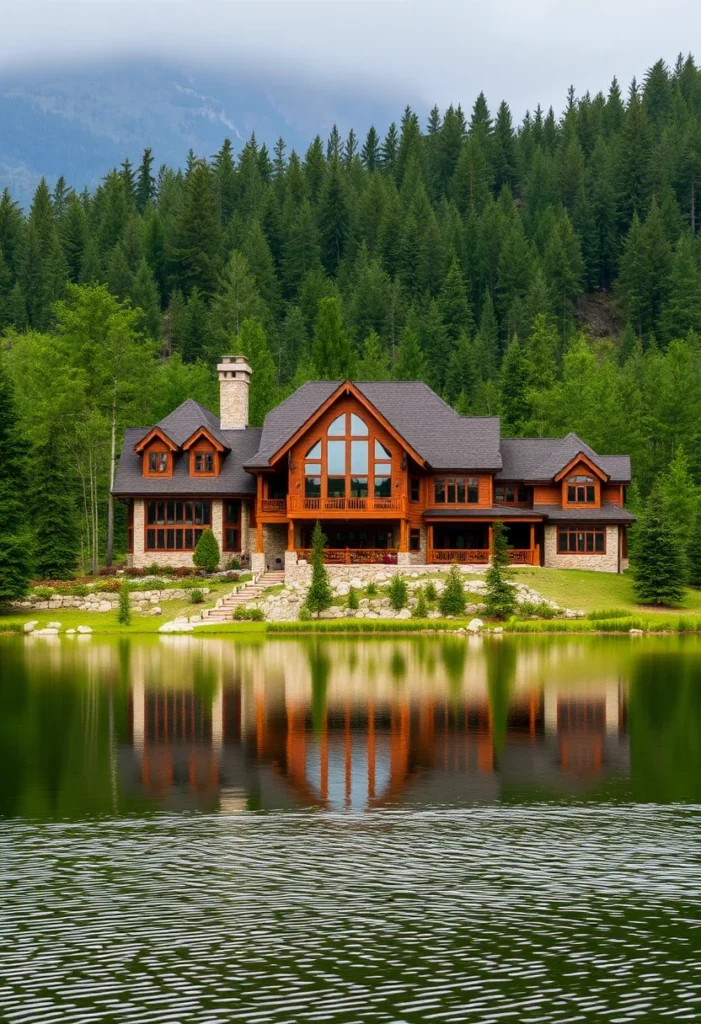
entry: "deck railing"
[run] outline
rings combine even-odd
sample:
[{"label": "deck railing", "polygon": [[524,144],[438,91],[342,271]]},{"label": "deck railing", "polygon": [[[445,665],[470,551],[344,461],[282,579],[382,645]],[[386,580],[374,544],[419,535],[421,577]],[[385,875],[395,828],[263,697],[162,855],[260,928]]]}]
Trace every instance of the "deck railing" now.
[{"label": "deck railing", "polygon": [[[489,549],[434,549],[428,551],[428,562],[435,564],[487,564],[489,560]],[[537,549],[509,549],[509,557],[512,564],[532,565],[537,564]]]},{"label": "deck railing", "polygon": [[388,498],[366,497],[341,497],[337,498],[321,497],[306,497],[293,495],[288,498],[288,512],[306,511],[319,512],[357,511],[384,512],[388,511],[399,512],[403,510],[403,500],[401,496]]},{"label": "deck railing", "polygon": [[261,500],[261,512],[286,512],[286,498],[278,499],[264,499]]},{"label": "deck railing", "polygon": [[[368,564],[372,563],[391,564],[397,564],[397,549],[351,548],[332,549],[326,548],[324,552],[324,562],[328,564]],[[312,549],[297,549],[298,558],[311,561]]]}]

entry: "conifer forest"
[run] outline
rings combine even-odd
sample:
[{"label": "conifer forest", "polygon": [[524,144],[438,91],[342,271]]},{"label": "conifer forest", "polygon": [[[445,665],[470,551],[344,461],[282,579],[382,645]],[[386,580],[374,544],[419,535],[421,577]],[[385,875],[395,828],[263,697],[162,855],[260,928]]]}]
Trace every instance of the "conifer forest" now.
[{"label": "conifer forest", "polygon": [[316,137],[305,153],[290,152],[281,138],[271,152],[252,137],[236,154],[228,138],[216,154],[190,154],[183,170],[158,165],[156,152],[110,170],[92,194],[61,178],[52,189],[42,180],[27,211],[5,190],[0,209],[0,575],[40,578],[119,559],[125,550],[124,509],[109,500],[110,483],[125,426],[151,425],[189,396],[218,412],[217,362],[223,353],[242,351],[252,363],[251,423],[260,426],[267,411],[307,379],[423,379],[462,415],[501,415],[503,436],[561,435],[573,430],[600,453],[631,453],[633,464],[632,506],[654,493],[667,503],[676,529],[692,530],[701,476],[701,72],[690,56],[669,67],[661,60],[626,88],[614,79],[606,95],[569,92],[561,115],[537,108],[516,123],[506,102],[492,108],[481,93],[471,107],[451,106],[421,119],[408,107],[387,132]]}]

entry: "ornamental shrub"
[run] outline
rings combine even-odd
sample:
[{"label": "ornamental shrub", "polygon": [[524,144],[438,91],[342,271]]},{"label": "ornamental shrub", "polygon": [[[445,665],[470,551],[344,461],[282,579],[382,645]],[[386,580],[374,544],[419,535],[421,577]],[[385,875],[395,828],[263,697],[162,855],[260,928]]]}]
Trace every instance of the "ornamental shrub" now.
[{"label": "ornamental shrub", "polygon": [[453,563],[447,576],[445,586],[440,598],[440,609],[442,614],[446,616],[451,615],[455,616],[464,614],[465,602],[465,594],[461,574],[457,565]]},{"label": "ornamental shrub", "polygon": [[259,607],[248,608],[240,606],[233,611],[233,619],[240,621],[264,621],[264,613]]},{"label": "ornamental shrub", "polygon": [[510,581],[512,574],[509,557],[506,530],[502,521],[496,521],[493,526],[492,539],[492,548],[490,556],[490,565],[485,577],[487,586],[486,603],[488,615],[498,619],[506,619],[513,615],[516,609],[516,592]]},{"label": "ornamental shrub", "polygon": [[331,606],[332,601],[332,591],[328,572],[324,564],[324,550],[326,543],[326,538],[323,533],[319,520],[315,525],[312,537],[312,578],[305,604],[310,611],[317,614]]},{"label": "ornamental shrub", "polygon": [[129,625],[131,622],[131,611],[129,599],[129,584],[125,579],[120,586],[119,595],[118,618],[118,622],[123,625]]},{"label": "ornamental shrub", "polygon": [[378,591],[377,585],[372,581],[367,584],[366,591],[367,596],[373,596],[377,595]]},{"label": "ornamental shrub", "polygon": [[351,610],[357,610],[359,606],[359,600],[357,592],[354,587],[351,586],[348,593],[348,608]]},{"label": "ornamental shrub", "polygon": [[417,597],[417,602],[412,612],[412,617],[417,618],[426,618],[428,614],[428,609],[423,588],[420,588]]},{"label": "ornamental shrub", "polygon": [[206,528],[202,533],[194,551],[193,558],[193,564],[209,573],[213,573],[217,569],[220,559],[220,551],[219,546],[211,528]]},{"label": "ornamental shrub", "polygon": [[191,603],[195,604],[204,603],[204,595],[200,589],[193,589],[190,595],[190,599]]},{"label": "ornamental shrub", "polygon": [[424,589],[425,597],[427,601],[431,602],[435,602],[437,599],[437,591],[433,580],[429,580],[426,585]]},{"label": "ornamental shrub", "polygon": [[393,577],[388,590],[390,602],[393,609],[398,610],[406,606],[408,599],[408,589],[406,583],[397,572]]}]

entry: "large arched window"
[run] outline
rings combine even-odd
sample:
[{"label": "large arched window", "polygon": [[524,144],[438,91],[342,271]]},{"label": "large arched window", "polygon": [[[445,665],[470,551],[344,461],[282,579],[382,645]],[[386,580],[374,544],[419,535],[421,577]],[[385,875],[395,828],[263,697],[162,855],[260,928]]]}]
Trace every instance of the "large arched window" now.
[{"label": "large arched window", "polygon": [[366,422],[355,413],[344,412],[331,422],[324,438],[315,442],[308,450],[305,456],[305,498],[324,498],[340,502],[350,499],[390,499],[392,491],[392,454],[381,441],[373,436]]}]

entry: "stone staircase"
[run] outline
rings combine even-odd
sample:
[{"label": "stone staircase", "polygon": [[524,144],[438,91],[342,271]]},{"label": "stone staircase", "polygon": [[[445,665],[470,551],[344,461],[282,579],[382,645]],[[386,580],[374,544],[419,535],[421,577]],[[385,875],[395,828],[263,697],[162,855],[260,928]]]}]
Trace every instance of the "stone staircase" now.
[{"label": "stone staircase", "polygon": [[265,572],[258,577],[243,584],[236,590],[217,602],[217,607],[205,610],[202,617],[203,622],[221,622],[232,621],[235,607],[249,603],[260,597],[264,590],[270,587],[284,584],[284,571],[279,570]]}]

